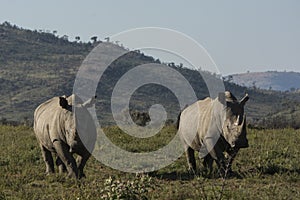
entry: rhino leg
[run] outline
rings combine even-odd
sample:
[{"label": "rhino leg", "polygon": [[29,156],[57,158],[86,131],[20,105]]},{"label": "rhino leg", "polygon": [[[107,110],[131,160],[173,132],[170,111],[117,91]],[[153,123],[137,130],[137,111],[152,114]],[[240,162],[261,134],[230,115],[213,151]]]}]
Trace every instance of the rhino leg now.
[{"label": "rhino leg", "polygon": [[216,147],[217,148],[215,148],[210,152],[210,156],[216,161],[219,171],[220,174],[223,178],[225,175],[226,170],[227,172],[227,167],[225,163],[225,157],[222,151]]},{"label": "rhino leg", "polygon": [[59,157],[57,157],[56,161],[56,165],[57,165],[59,170],[59,174],[64,174],[62,173],[67,172],[66,166],[65,165]]},{"label": "rhino leg", "polygon": [[232,164],[238,152],[238,148],[237,150],[230,150],[226,153],[228,153],[228,172],[229,174],[233,174],[232,168]]},{"label": "rhino leg", "polygon": [[40,145],[42,152],[43,159],[46,165],[46,174],[48,175],[52,173],[54,173],[54,164],[51,152],[42,145]]},{"label": "rhino leg", "polygon": [[71,153],[70,154],[69,149],[67,145],[60,141],[55,141],[53,144],[58,156],[64,164],[65,165],[68,172],[68,177],[72,177],[77,178],[78,176],[78,172],[75,160]]},{"label": "rhino leg", "polygon": [[85,165],[88,159],[90,158],[91,154],[87,151],[86,151],[82,154],[80,154],[78,155],[76,160],[78,169],[78,175],[79,179],[85,177],[85,175],[83,171]]},{"label": "rhino leg", "polygon": [[196,171],[196,162],[194,153],[194,149],[190,148],[192,147],[187,147],[185,152],[186,152],[187,161],[188,163],[189,171],[191,171],[195,173]]},{"label": "rhino leg", "polygon": [[208,154],[204,157],[203,164],[203,165],[205,169],[205,171],[208,171],[209,175],[212,173],[213,169],[213,161],[214,161],[210,154]]},{"label": "rhino leg", "polygon": [[[228,156],[225,160],[227,161],[223,163],[223,167],[222,164],[217,162],[219,168],[224,169],[220,171],[223,171],[225,175],[226,172],[226,176],[231,176],[233,173],[232,168],[232,164],[237,154],[237,152],[229,151],[231,152],[227,152]],[[213,170],[213,162],[214,160],[210,154],[209,154],[204,157],[203,165],[207,171],[208,170],[209,170],[209,174],[211,174]]]}]

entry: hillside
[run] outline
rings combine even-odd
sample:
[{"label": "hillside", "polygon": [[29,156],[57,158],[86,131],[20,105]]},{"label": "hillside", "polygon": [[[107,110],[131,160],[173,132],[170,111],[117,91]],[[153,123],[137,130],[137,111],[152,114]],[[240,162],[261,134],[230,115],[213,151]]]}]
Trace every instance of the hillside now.
[{"label": "hillside", "polygon": [[54,95],[68,93],[72,87],[74,78],[77,70],[85,56],[92,48],[91,44],[82,44],[72,43],[64,39],[49,33],[41,33],[36,31],[26,30],[5,23],[0,26],[0,81],[1,85],[0,90],[0,111],[2,118],[6,118],[17,121],[22,119],[31,118],[34,107],[39,103]]},{"label": "hillside", "polygon": [[[33,118],[33,112],[36,106],[53,96],[68,95],[72,93],[75,76],[84,58],[98,43],[90,43],[70,42],[65,38],[49,33],[27,30],[5,23],[0,26],[0,117],[2,122],[10,121],[25,122],[31,122]],[[298,93],[285,93],[265,90],[261,90],[257,88],[250,89],[230,82],[225,82],[226,88],[231,91],[239,98],[243,96],[245,92],[248,92],[251,99],[247,105],[246,110],[249,122],[257,124],[266,117],[279,113],[284,110],[288,110],[293,105],[299,104],[300,100]],[[107,124],[113,124],[111,110],[110,99],[114,86],[120,78],[129,70],[140,64],[151,63],[160,63],[160,61],[139,52],[130,52],[113,62],[103,75],[98,85],[97,92],[98,99],[96,105],[98,119]],[[173,93],[166,88],[155,84],[151,84],[140,87],[131,98],[130,107],[134,109],[147,112],[151,105],[161,103],[165,108],[168,114],[168,118],[175,120],[180,110],[178,102]],[[199,73],[190,69],[180,67],[173,65],[169,66],[176,70],[186,78],[194,89],[199,100],[209,95],[207,88],[202,78]],[[207,72],[202,72],[214,80],[216,77]],[[299,106],[294,108],[293,112],[298,113]]]},{"label": "hillside", "polygon": [[291,91],[293,92],[300,89],[300,73],[294,72],[285,72],[269,71],[267,72],[252,72],[240,74],[236,74],[228,76],[227,79],[239,85],[245,86],[248,87],[254,87],[262,89],[270,90],[285,91]]}]

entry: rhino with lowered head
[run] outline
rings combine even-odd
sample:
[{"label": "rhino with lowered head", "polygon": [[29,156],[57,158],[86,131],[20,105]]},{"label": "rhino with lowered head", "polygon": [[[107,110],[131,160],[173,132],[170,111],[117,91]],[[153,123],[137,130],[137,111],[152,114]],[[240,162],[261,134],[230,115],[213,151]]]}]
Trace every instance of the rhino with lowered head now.
[{"label": "rhino with lowered head", "polygon": [[[59,168],[59,172],[67,171],[69,177],[80,178],[84,176],[83,169],[90,156],[95,144],[96,138],[96,129],[92,118],[86,108],[93,106],[95,102],[95,97],[83,103],[76,95],[72,95],[67,98],[65,96],[59,97],[55,97],[43,103],[37,107],[34,113],[34,130],[36,137],[39,142],[44,160],[46,165],[46,174],[54,173],[54,164],[52,156],[52,152],[57,155],[56,164]],[[73,156],[75,152],[77,156],[76,162]],[[75,116],[74,110],[80,114]],[[80,130],[80,138],[79,135],[78,130]],[[75,105],[77,109],[73,109]],[[74,102],[76,97],[76,103]]]},{"label": "rhino with lowered head", "polygon": [[[186,153],[188,165],[190,170],[196,171],[196,163],[194,154],[194,150],[199,152],[199,156],[204,158],[203,166],[211,168],[214,159],[223,175],[224,175],[226,169],[231,170],[231,164],[239,149],[248,147],[248,141],[246,135],[246,117],[244,113],[244,106],[249,98],[247,95],[239,101],[235,98],[231,92],[227,91],[224,93],[220,93],[216,99],[207,98],[203,100],[198,101],[184,109],[178,117],[178,132],[184,145]],[[227,163],[223,152],[227,152],[229,155],[228,163]]]}]

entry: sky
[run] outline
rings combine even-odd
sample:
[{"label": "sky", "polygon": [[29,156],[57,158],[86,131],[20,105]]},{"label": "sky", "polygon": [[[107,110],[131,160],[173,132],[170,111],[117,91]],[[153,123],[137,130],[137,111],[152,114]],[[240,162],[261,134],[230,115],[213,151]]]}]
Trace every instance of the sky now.
[{"label": "sky", "polygon": [[49,1],[33,0],[0,0],[1,4],[0,11],[0,23],[7,21],[20,27],[35,30],[56,30],[60,36],[68,34],[70,41],[79,35],[82,41],[89,41],[92,36],[97,36],[100,40],[133,28],[152,27],[158,27],[175,30],[188,36],[204,47],[216,64],[222,75],[259,71],[295,71],[300,72],[300,0],[229,0],[223,1],[211,0],[207,1],[197,0],[184,1],[164,0],[153,0],[149,1],[141,0],[112,0],[108,1],[96,0],[53,0]]}]

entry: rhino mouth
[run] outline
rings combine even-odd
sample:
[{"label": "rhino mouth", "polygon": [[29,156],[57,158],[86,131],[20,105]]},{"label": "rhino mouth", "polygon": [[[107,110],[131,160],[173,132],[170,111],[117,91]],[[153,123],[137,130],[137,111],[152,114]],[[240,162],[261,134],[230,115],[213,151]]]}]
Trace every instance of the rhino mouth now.
[{"label": "rhino mouth", "polygon": [[69,152],[71,153],[75,153],[77,151],[78,147],[78,142],[72,142],[72,143],[69,147]]},{"label": "rhino mouth", "polygon": [[245,122],[245,117],[244,117],[241,124],[239,125],[234,125],[236,124],[231,125],[227,125],[223,130],[225,137],[231,148],[245,148],[249,147],[248,141],[246,137]]},{"label": "rhino mouth", "polygon": [[235,145],[239,148],[248,148],[249,146],[248,142],[241,144],[240,144]]},{"label": "rhino mouth", "polygon": [[75,149],[71,147],[70,146],[69,152],[71,153],[75,153]]},{"label": "rhino mouth", "polygon": [[248,148],[249,146],[247,138],[246,138],[242,137],[244,138],[239,138],[227,141],[231,149],[237,149],[244,148]]},{"label": "rhino mouth", "polygon": [[236,149],[244,148],[248,148],[249,146],[248,141],[249,140],[245,139],[242,141],[238,140],[232,144],[231,145],[232,148],[238,148]]}]

